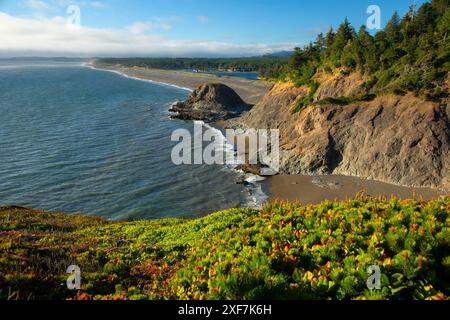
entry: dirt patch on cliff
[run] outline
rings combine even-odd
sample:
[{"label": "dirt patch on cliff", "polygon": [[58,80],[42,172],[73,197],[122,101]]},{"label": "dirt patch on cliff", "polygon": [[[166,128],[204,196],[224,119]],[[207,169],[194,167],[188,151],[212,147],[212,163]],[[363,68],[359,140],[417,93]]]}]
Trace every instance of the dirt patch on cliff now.
[{"label": "dirt patch on cliff", "polygon": [[321,70],[315,75],[313,79],[319,82],[320,86],[316,94],[315,100],[319,101],[325,98],[336,98],[346,96],[352,96],[361,94],[365,91],[363,86],[366,82],[368,80],[366,76],[358,72],[347,73],[344,69],[337,69],[333,74],[329,74],[322,70]]}]

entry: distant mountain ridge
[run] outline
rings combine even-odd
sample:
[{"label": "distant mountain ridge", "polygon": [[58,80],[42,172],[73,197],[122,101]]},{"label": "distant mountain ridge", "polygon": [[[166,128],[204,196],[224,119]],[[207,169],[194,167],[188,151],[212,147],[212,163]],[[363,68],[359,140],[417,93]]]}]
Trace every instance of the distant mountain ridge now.
[{"label": "distant mountain ridge", "polygon": [[296,52],[294,51],[289,51],[283,50],[285,51],[281,51],[273,53],[263,55],[263,57],[276,58],[288,58],[294,54]]}]

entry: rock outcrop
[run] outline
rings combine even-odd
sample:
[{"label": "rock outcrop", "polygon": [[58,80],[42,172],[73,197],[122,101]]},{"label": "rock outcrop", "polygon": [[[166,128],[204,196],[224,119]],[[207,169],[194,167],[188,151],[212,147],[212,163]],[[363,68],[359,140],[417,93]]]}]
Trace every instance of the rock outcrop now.
[{"label": "rock outcrop", "polygon": [[[316,105],[310,106],[297,113],[292,112],[298,99],[307,93],[307,88],[296,88],[292,83],[277,84],[252,110],[237,121],[250,128],[258,129],[273,128],[280,128],[281,162],[281,173],[290,174],[340,174],[376,180],[405,186],[438,188],[450,190],[450,125],[449,121],[450,111],[448,98],[439,103],[426,101],[411,94],[404,96],[390,94],[382,95],[369,102],[359,102],[344,106],[328,105],[320,106]],[[328,83],[327,90],[323,89],[319,94],[335,94],[340,90],[338,86]],[[348,81],[339,78],[344,84]],[[358,86],[353,87],[358,91]]]},{"label": "rock outcrop", "polygon": [[174,118],[186,120],[200,120],[208,122],[213,122],[227,119],[239,116],[243,111],[248,111],[251,107],[243,101],[235,91],[226,85],[218,83],[207,83],[196,88],[187,101],[174,104],[169,111],[175,113],[172,117]]}]

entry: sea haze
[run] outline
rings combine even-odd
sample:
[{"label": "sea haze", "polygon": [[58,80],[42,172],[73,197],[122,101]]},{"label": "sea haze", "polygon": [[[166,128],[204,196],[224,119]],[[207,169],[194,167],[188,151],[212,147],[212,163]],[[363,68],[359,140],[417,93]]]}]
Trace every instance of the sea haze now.
[{"label": "sea haze", "polygon": [[99,215],[112,219],[144,219],[166,217],[189,217],[202,215],[227,208],[254,204],[251,190],[237,183],[240,174],[224,166],[175,166],[171,161],[171,151],[176,142],[170,142],[172,131],[182,128],[193,131],[193,123],[169,120],[168,109],[170,103],[187,98],[188,91],[168,86],[126,78],[114,73],[95,70],[73,64],[49,63],[34,65],[29,62],[1,61],[0,69],[0,204],[11,204],[53,211]]}]

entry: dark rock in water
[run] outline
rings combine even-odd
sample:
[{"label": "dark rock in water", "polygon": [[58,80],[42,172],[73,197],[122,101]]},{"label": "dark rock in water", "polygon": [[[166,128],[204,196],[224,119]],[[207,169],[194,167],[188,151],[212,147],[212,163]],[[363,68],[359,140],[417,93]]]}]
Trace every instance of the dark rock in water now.
[{"label": "dark rock in water", "polygon": [[236,184],[245,186],[246,187],[251,187],[252,185],[251,183],[247,181],[243,178],[243,179],[236,182]]},{"label": "dark rock in water", "polygon": [[243,171],[244,173],[248,173],[256,175],[260,175],[261,173],[261,164],[243,164],[238,166],[234,169]]},{"label": "dark rock in water", "polygon": [[216,83],[207,83],[196,88],[187,101],[183,102],[178,102],[173,105],[169,111],[175,113],[172,118],[187,120],[201,120],[207,122],[213,122],[227,119],[239,116],[242,112],[250,110],[251,106],[245,103],[234,90],[224,84]]}]

